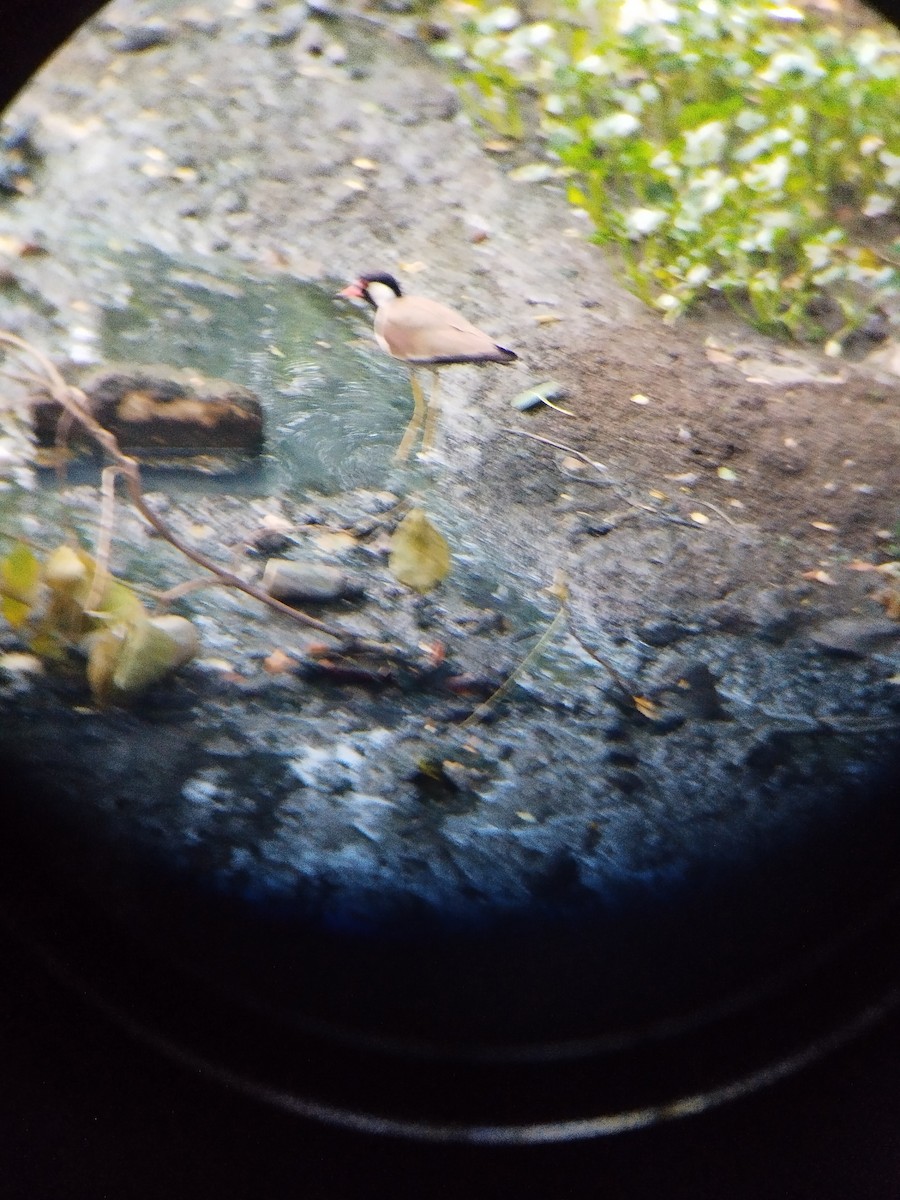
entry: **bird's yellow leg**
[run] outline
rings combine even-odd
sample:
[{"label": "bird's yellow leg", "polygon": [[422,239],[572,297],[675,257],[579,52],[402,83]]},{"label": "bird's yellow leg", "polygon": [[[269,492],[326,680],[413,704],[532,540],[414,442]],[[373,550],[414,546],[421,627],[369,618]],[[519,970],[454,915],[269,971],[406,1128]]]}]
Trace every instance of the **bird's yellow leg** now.
[{"label": "bird's yellow leg", "polygon": [[400,443],[394,455],[394,462],[405,462],[408,458],[412,447],[424,422],[427,409],[421,386],[415,368],[411,366],[410,371],[411,387],[414,400],[414,407],[413,414],[404,432]]},{"label": "bird's yellow leg", "polygon": [[421,452],[428,452],[433,446],[440,414],[439,391],[439,373],[437,369],[433,369],[433,385],[430,397],[426,406],[425,420],[422,439]]}]

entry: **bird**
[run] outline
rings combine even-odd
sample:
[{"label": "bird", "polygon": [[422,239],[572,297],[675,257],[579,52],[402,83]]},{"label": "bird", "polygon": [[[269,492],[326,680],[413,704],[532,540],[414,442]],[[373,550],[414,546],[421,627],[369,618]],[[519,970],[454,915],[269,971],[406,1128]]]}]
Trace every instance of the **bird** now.
[{"label": "bird", "polygon": [[[421,429],[423,453],[431,448],[438,417],[438,369],[443,366],[458,364],[512,363],[519,357],[516,353],[494,342],[491,337],[446,305],[422,296],[404,294],[396,279],[388,273],[364,274],[337,294],[345,298],[364,300],[375,309],[374,326],[375,339],[382,350],[409,365],[414,403],[414,412],[394,456],[397,462],[405,462]],[[428,366],[434,374],[431,397],[426,402],[416,372],[418,366]]]}]

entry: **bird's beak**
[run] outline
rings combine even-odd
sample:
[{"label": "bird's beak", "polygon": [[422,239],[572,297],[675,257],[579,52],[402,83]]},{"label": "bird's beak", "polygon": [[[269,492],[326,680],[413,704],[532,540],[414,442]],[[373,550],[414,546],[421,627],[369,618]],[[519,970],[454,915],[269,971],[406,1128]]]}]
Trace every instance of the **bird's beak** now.
[{"label": "bird's beak", "polygon": [[338,292],[337,296],[350,299],[364,299],[363,292],[358,282],[355,282]]}]

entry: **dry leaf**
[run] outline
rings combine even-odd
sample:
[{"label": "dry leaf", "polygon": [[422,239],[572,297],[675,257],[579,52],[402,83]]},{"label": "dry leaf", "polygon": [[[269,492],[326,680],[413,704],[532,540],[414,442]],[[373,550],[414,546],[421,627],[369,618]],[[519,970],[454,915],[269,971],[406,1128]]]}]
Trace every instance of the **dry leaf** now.
[{"label": "dry leaf", "polygon": [[553,582],[548,588],[544,589],[546,593],[559,601],[563,605],[567,603],[569,598],[569,590],[565,573],[560,570],[555,570]]},{"label": "dry leaf", "polygon": [[390,570],[400,582],[417,591],[424,593],[431,590],[446,578],[451,568],[451,558],[449,546],[445,538],[431,523],[422,509],[414,507],[397,527],[391,539]]},{"label": "dry leaf", "polygon": [[263,667],[266,672],[273,675],[277,675],[285,673],[289,673],[296,669],[296,664],[293,658],[280,649],[276,648],[270,655],[263,660]]},{"label": "dry leaf", "polygon": [[877,565],[863,560],[854,560],[844,565],[847,569],[859,572],[873,572],[878,570]]},{"label": "dry leaf", "polygon": [[636,695],[631,697],[636,708],[642,715],[651,720],[658,720],[661,713],[660,706],[651,699],[641,696]]},{"label": "dry leaf", "polygon": [[642,406],[650,404],[650,398],[643,394],[635,394],[630,397],[630,401],[635,404]]},{"label": "dry leaf", "polygon": [[515,168],[508,173],[508,178],[517,182],[542,182],[554,177],[555,169],[546,163],[533,162]]},{"label": "dry leaf", "polygon": [[811,521],[810,524],[813,528],[828,532],[835,532],[837,527],[832,524],[822,521]]},{"label": "dry leaf", "polygon": [[812,570],[802,573],[801,578],[832,586],[836,585],[836,581],[824,570],[819,569],[817,570]]},{"label": "dry leaf", "polygon": [[697,524],[702,525],[707,525],[710,523],[710,519],[706,514],[696,511],[689,514],[691,519]]},{"label": "dry leaf", "polygon": [[350,532],[343,530],[324,530],[313,535],[312,540],[317,547],[329,553],[340,553],[356,546],[358,540]]}]

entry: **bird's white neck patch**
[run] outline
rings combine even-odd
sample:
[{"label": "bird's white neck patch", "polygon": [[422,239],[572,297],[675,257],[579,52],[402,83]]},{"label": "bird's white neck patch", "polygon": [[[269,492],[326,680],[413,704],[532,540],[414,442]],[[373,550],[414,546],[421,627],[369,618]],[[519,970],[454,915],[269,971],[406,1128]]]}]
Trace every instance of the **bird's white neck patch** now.
[{"label": "bird's white neck patch", "polygon": [[395,300],[398,298],[395,292],[387,285],[377,281],[373,281],[366,286],[367,293],[374,305],[378,308]]}]

